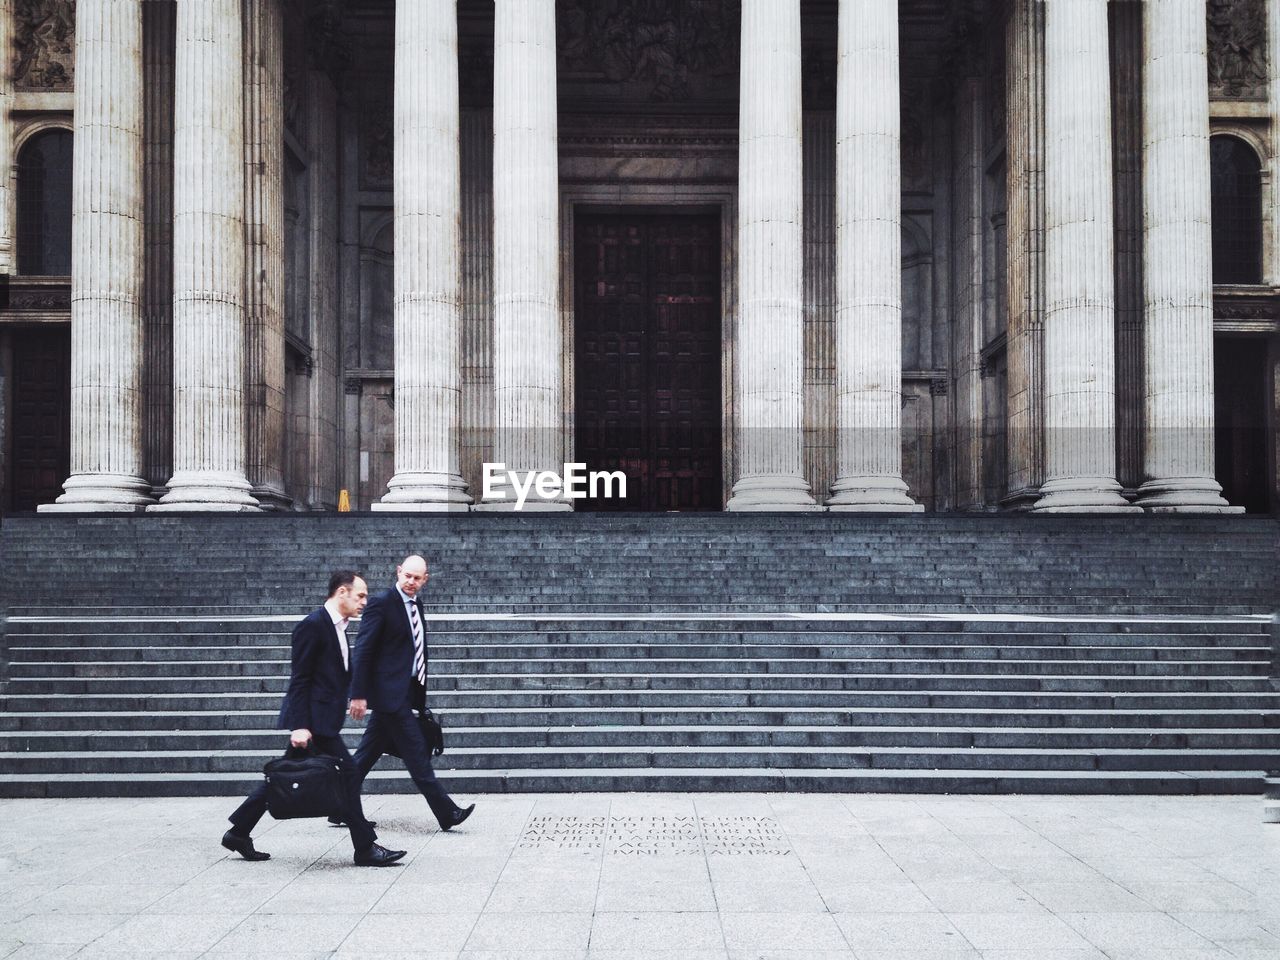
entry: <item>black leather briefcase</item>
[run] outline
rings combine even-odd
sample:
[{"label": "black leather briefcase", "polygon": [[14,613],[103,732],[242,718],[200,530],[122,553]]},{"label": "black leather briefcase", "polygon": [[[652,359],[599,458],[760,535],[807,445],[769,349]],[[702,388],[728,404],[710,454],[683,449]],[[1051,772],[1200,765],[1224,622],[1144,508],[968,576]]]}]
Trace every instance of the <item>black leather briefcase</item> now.
[{"label": "black leather briefcase", "polygon": [[276,820],[345,816],[342,763],[339,759],[317,753],[313,746],[303,750],[290,747],[282,757],[267,762],[263,770],[267,785],[267,809]]},{"label": "black leather briefcase", "polygon": [[[429,709],[423,709],[418,718],[429,756],[440,756],[444,751],[444,742],[442,725],[439,718]],[[387,753],[392,756],[401,756],[393,745],[388,745]]]},{"label": "black leather briefcase", "polygon": [[424,709],[419,718],[425,740],[429,751],[432,756],[440,756],[444,751],[444,742],[442,724],[430,709]]}]

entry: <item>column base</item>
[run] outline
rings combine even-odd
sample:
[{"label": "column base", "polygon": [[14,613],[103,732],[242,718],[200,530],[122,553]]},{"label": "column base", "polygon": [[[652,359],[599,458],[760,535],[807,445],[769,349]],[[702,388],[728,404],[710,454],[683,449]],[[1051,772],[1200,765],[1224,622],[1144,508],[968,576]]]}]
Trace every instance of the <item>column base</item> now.
[{"label": "column base", "polygon": [[429,472],[413,473],[398,473],[388,482],[388,492],[382,499],[371,504],[370,509],[376,512],[466,512],[473,501],[466,491],[466,484],[459,475]]},{"label": "column base", "polygon": [[811,489],[806,481],[799,477],[780,475],[764,475],[740,478],[734,485],[732,496],[725,506],[725,512],[818,512],[824,509],[811,495]]},{"label": "column base", "polygon": [[1126,500],[1120,493],[1121,485],[1111,477],[1072,477],[1045,482],[1041,488],[1041,496],[1032,509],[1035,513],[1140,513],[1139,508]]},{"label": "column base", "polygon": [[192,471],[176,473],[168,485],[169,491],[159,503],[148,506],[148,512],[260,512],[259,504],[250,494],[250,485],[243,476],[229,471]]},{"label": "column base", "polygon": [[296,507],[293,499],[286,494],[281,488],[267,485],[253,486],[250,491],[250,496],[255,499],[262,510],[268,512],[293,512]]},{"label": "column base", "polygon": [[861,476],[857,477],[840,477],[832,486],[832,496],[825,502],[828,510],[840,512],[866,512],[887,513],[924,512],[924,506],[913,501],[908,494],[908,487],[900,478],[885,476]]},{"label": "column base", "polygon": [[1147,481],[1138,488],[1135,505],[1151,513],[1191,513],[1212,514],[1245,513],[1244,507],[1230,505],[1221,495],[1221,487],[1214,479],[1202,477],[1168,478]]},{"label": "column base", "polygon": [[539,512],[571,512],[574,504],[566,497],[562,484],[553,495],[540,497],[536,491],[536,484],[530,480],[531,475],[540,471],[513,471],[524,474],[525,481],[530,484],[525,499],[521,505],[517,489],[511,479],[512,472],[503,473],[491,481],[487,481],[484,490],[486,498],[478,502],[473,509],[477,512],[512,513]]},{"label": "column base", "polygon": [[1034,509],[1035,504],[1040,496],[1040,487],[1029,486],[1010,493],[999,502],[1000,510],[1008,512],[1028,512]]},{"label": "column base", "polygon": [[141,513],[155,502],[150,497],[150,484],[138,477],[121,474],[95,473],[72,475],[64,483],[64,492],[54,503],[38,505],[37,511],[43,513]]},{"label": "column base", "polygon": [[536,501],[529,499],[520,507],[510,500],[500,501],[481,501],[472,508],[476,512],[508,513],[557,512],[572,512],[573,508],[571,503],[561,500],[540,500]]}]

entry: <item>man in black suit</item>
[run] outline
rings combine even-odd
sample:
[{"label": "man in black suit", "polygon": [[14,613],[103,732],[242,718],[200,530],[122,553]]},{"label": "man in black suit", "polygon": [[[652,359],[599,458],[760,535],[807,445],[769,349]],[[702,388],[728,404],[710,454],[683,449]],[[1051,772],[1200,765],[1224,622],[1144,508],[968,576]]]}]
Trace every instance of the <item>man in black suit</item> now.
[{"label": "man in black suit", "polygon": [[361,782],[383,754],[391,752],[402,758],[412,779],[428,803],[443,831],[461,824],[474,810],[474,804],[464,809],[458,807],[435,776],[420,721],[413,711],[424,711],[427,662],[423,607],[417,593],[430,577],[425,560],[417,555],[407,557],[396,570],[396,586],[370,599],[361,621],[352,667],[350,714],[357,721],[372,711],[371,719],[355,755],[354,762]]},{"label": "man in black suit", "polygon": [[[347,622],[364,608],[368,595],[366,583],[355,571],[336,571],[329,580],[329,595],[323,606],[299,622],[292,632],[291,677],[278,720],[278,728],[291,730],[290,745],[301,748],[312,742],[319,753],[339,759],[343,764],[347,797],[343,817],[349,828],[354,850],[354,863],[363,866],[386,866],[402,858],[406,852],[389,850],[376,843],[372,824],[364,817],[360,796],[361,777],[356,776],[349,751],[341,737],[350,680],[349,653],[346,637]],[[255,849],[250,834],[267,809],[265,780],[253,791],[229,818],[233,826],[223,836],[221,845],[249,860],[266,860],[271,855]]]}]

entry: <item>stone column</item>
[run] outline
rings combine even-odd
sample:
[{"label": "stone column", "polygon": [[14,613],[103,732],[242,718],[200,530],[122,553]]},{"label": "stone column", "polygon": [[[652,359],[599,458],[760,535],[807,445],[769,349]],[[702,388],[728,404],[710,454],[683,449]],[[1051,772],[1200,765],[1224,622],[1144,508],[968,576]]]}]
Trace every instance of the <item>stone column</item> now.
[{"label": "stone column", "polygon": [[1045,5],[1045,132],[1046,248],[1045,389],[1046,477],[1036,511],[1119,512],[1136,509],[1122,497],[1115,476],[1115,320],[1111,108],[1107,0],[1056,0]]},{"label": "stone column", "polygon": [[441,511],[465,509],[471,501],[459,472],[458,445],[460,382],[460,268],[459,258],[460,180],[457,0],[398,0],[395,14],[394,131],[394,240],[395,473],[382,500],[371,507],[376,510]]},{"label": "stone column", "polygon": [[174,295],[173,328],[174,384],[174,473],[167,493],[153,511],[257,511],[245,473],[244,379],[245,291],[243,50],[240,0],[180,0],[177,4],[174,155]]},{"label": "stone column", "polygon": [[1270,258],[1263,271],[1268,283],[1272,285],[1280,285],[1280,4],[1272,0],[1265,7],[1267,38],[1268,80],[1268,111],[1270,123],[1271,147],[1269,161],[1270,187]]},{"label": "stone column", "polygon": [[738,210],[739,256],[738,268],[739,302],[735,396],[738,442],[736,479],[727,511],[818,510],[803,474],[802,141],[800,0],[746,0],[742,3]]},{"label": "stone column", "polygon": [[13,21],[14,17],[13,0],[0,0],[0,51],[7,52],[0,66],[0,273],[15,274],[14,249],[14,208],[11,188],[13,165],[12,147],[13,137],[12,120],[14,47],[13,36]]},{"label": "stone column", "polygon": [[137,0],[80,0],[76,20],[75,142],[77,159],[73,167],[71,473],[56,504],[42,506],[40,510],[137,512],[150,502],[150,486],[142,477],[142,306],[144,261],[142,4]]},{"label": "stone column", "polygon": [[901,466],[901,177],[898,0],[841,0],[839,7],[836,122],[837,268],[837,477],[827,504],[833,510],[892,512],[923,510],[908,497]]},{"label": "stone column", "polygon": [[[561,320],[559,302],[558,123],[554,0],[496,0],[494,64],[494,393],[495,397],[494,458],[510,471],[562,471],[564,428]],[[564,510],[571,505],[559,495],[542,500],[531,494],[523,509]],[[512,491],[504,486],[505,500],[488,500],[486,507],[509,509],[513,506]]]},{"label": "stone column", "polygon": [[144,396],[143,436],[144,478],[151,484],[152,496],[163,496],[165,483],[172,474],[172,431],[173,189],[173,147],[176,9],[174,0],[148,0],[144,4],[144,76],[145,114],[144,178],[147,256],[143,304],[144,334],[143,392]]},{"label": "stone column", "polygon": [[244,37],[246,73],[244,80],[245,123],[246,281],[245,297],[246,351],[246,470],[254,498],[266,509],[287,509],[293,505],[284,488],[285,404],[285,349],[284,345],[285,273],[283,175],[284,93],[283,14],[279,0],[244,0]]},{"label": "stone column", "polygon": [[1144,194],[1145,379],[1142,482],[1136,503],[1153,512],[1231,512],[1214,477],[1214,411],[1210,162],[1205,9],[1202,0],[1163,0],[1144,5],[1143,120]]},{"label": "stone column", "polygon": [[1043,477],[1043,441],[1044,203],[1043,158],[1044,128],[1044,67],[1043,30],[1044,4],[1038,0],[1014,0],[1006,34],[1006,65],[1008,169],[1007,186],[1008,287],[1007,376],[1008,497],[1003,505],[1020,511],[1030,508],[1038,497]]},{"label": "stone column", "polygon": [[339,484],[339,444],[342,365],[338,351],[341,341],[340,320],[339,211],[336,199],[340,194],[339,99],[334,80],[327,72],[314,69],[308,72],[308,128],[312,142],[312,161],[308,169],[310,196],[321,199],[312,206],[310,220],[311,288],[309,308],[312,325],[314,370],[309,382],[311,415],[308,433],[309,455],[307,508],[314,510],[334,509],[337,504]]}]

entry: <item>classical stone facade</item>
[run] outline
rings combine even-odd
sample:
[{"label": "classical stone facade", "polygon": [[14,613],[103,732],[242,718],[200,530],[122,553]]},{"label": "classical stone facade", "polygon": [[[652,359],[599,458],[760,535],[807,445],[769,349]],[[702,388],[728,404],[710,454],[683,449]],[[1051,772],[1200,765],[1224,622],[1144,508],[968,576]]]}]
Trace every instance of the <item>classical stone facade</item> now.
[{"label": "classical stone facade", "polygon": [[573,460],[628,475],[627,500],[532,496],[535,509],[1186,512],[1277,509],[1280,364],[1280,0],[0,0],[0,35],[12,49],[0,92],[0,268],[9,278],[0,320],[0,510],[109,511],[400,510],[511,509],[507,487],[483,488],[483,464],[556,472]]}]

